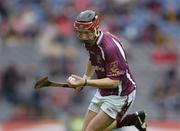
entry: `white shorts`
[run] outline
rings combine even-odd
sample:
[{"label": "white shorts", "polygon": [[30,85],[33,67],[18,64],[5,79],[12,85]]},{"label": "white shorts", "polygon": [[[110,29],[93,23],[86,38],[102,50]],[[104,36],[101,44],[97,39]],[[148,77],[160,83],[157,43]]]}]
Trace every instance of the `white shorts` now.
[{"label": "white shorts", "polygon": [[111,118],[116,119],[117,114],[122,111],[122,109],[126,103],[128,106],[129,104],[128,111],[129,109],[132,105],[133,101],[134,103],[135,98],[136,90],[135,90],[130,94],[127,96],[118,96],[114,95],[106,96],[101,96],[98,90],[97,91],[96,93],[92,99],[90,104],[88,108],[90,110],[97,113],[101,110],[110,116]]}]

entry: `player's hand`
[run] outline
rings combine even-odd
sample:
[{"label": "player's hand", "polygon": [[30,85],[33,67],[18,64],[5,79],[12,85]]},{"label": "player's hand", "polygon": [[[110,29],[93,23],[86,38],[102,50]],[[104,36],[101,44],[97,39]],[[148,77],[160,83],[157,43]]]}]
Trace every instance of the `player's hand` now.
[{"label": "player's hand", "polygon": [[71,75],[67,80],[67,84],[71,87],[75,88],[76,91],[79,91],[83,89],[85,83],[85,79],[79,76],[75,75]]}]

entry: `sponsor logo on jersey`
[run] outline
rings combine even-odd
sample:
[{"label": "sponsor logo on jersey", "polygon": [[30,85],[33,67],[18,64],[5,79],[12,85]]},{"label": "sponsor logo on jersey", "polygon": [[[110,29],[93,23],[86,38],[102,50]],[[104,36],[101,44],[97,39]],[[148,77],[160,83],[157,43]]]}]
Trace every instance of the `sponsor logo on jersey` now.
[{"label": "sponsor logo on jersey", "polygon": [[118,63],[118,61],[113,61],[112,63],[111,61],[110,67],[110,71],[108,76],[118,76],[124,74],[124,72],[119,70]]}]

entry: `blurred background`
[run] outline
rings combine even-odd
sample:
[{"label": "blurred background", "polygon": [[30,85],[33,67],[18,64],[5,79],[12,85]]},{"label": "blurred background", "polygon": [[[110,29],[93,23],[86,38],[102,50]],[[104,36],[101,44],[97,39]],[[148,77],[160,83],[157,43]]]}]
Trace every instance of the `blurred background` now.
[{"label": "blurred background", "polygon": [[[124,44],[127,54],[130,67],[135,76],[138,87],[136,100],[130,112],[131,113],[138,110],[146,110],[148,117],[149,131],[180,131],[180,56],[180,0],[4,0],[0,0],[0,112],[0,131],[32,131],[36,130],[47,131],[51,130],[56,131],[80,131],[84,114],[95,91],[91,88],[87,88],[82,91],[77,93],[70,89],[48,88],[36,91],[32,87],[39,76],[48,75],[52,81],[65,81],[70,74],[74,73],[82,76],[85,66],[87,53],[74,34],[73,23],[77,15],[83,10],[90,9],[94,10],[100,15],[101,29],[105,31],[107,30],[116,35],[123,38]],[[128,128],[124,128],[118,131],[137,131],[132,127]]]}]

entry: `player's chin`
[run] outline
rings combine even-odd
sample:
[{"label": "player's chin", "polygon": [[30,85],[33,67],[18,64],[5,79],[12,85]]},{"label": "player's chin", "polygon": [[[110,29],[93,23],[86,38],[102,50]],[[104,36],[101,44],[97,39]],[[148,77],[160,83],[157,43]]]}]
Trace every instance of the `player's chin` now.
[{"label": "player's chin", "polygon": [[81,40],[83,43],[88,44],[93,44],[94,42],[94,40]]}]

